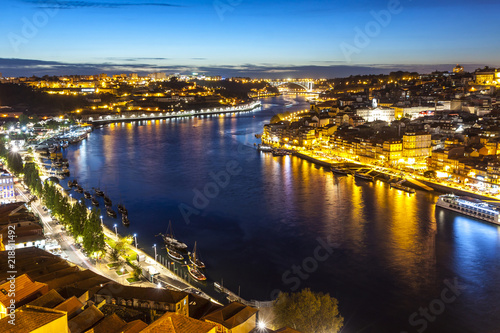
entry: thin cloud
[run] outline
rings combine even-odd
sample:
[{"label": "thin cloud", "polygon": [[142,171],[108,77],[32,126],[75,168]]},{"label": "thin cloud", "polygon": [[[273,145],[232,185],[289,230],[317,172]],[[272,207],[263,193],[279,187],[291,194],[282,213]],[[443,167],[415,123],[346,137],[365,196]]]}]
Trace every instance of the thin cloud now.
[{"label": "thin cloud", "polygon": [[[134,72],[144,74],[155,72],[178,73],[187,73],[196,72],[208,75],[220,75],[224,77],[239,76],[245,76],[259,78],[275,78],[298,77],[325,78],[347,77],[351,75],[384,74],[399,70],[414,71],[421,73],[429,73],[435,70],[450,71],[456,64],[396,65],[373,64],[367,65],[358,65],[288,66],[272,64],[215,65],[207,66],[185,65],[163,65],[134,62],[109,62],[96,64],[92,63],[68,63],[56,61],[45,61],[33,59],[0,58],[0,67],[4,76],[17,76],[70,75],[92,75],[102,73],[113,74]],[[486,64],[463,64],[467,71],[472,71]]]},{"label": "thin cloud", "polygon": [[89,1],[77,1],[43,0],[45,1],[37,0],[20,0],[26,3],[32,4],[39,8],[64,9],[91,8],[112,8],[135,7],[144,6],[167,7],[183,7],[181,5],[163,2],[142,2],[138,1],[120,2],[115,2],[105,1],[101,2]]}]

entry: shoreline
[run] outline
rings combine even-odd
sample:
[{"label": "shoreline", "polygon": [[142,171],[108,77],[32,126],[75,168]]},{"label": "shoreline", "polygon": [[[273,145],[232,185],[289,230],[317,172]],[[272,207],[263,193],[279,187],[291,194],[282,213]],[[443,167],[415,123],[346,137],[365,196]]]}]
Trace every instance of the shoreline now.
[{"label": "shoreline", "polygon": [[[486,201],[494,200],[500,203],[500,199],[495,197],[491,196],[484,195],[469,191],[436,183],[419,177],[415,179],[437,192],[446,194],[451,193],[461,196],[467,196],[475,198]],[[321,159],[317,157],[313,156],[300,152],[293,151],[293,155],[310,162],[320,166],[327,167],[331,167],[337,164],[342,164],[343,162],[336,163],[331,161]],[[365,167],[374,168],[372,165],[355,162],[359,165]],[[377,172],[388,176],[389,174],[384,172],[377,168]],[[412,186],[418,189],[423,190],[423,189],[417,186]],[[345,162],[350,163],[349,160]]]},{"label": "shoreline", "polygon": [[140,120],[151,120],[175,118],[198,116],[223,114],[241,112],[249,112],[263,106],[260,100],[225,109],[217,108],[213,110],[207,109],[194,110],[178,112],[172,112],[150,113],[149,115],[145,115],[145,111],[130,112],[128,117],[122,114],[121,116],[101,116],[97,119],[89,115],[84,121],[89,122],[94,127],[111,123],[122,122],[128,122]]}]

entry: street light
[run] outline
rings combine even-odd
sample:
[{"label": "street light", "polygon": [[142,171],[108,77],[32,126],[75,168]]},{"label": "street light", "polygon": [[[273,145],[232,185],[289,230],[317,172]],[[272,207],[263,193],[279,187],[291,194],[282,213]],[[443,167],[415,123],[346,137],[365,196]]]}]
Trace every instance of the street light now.
[{"label": "street light", "polygon": [[134,234],[133,236],[134,238],[135,246],[137,249],[137,234]]},{"label": "street light", "polygon": [[100,215],[101,225],[103,224],[103,217],[104,216]]},{"label": "street light", "polygon": [[153,246],[155,253],[155,258],[154,256],[156,262],[157,260],[157,248],[155,243]]},{"label": "street light", "polygon": [[113,226],[115,231],[115,237],[118,238],[117,235],[117,224],[113,224],[115,225]]}]

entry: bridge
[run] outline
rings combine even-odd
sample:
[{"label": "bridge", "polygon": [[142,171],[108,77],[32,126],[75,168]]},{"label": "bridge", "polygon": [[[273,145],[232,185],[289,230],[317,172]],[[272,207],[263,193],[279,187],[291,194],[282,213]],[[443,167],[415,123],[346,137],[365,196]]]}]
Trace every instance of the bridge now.
[{"label": "bridge", "polygon": [[271,86],[278,87],[285,84],[289,84],[292,83],[298,85],[302,87],[308,92],[312,92],[314,86],[314,82],[311,80],[295,80],[287,79],[289,80],[275,81],[271,81],[270,84]]}]

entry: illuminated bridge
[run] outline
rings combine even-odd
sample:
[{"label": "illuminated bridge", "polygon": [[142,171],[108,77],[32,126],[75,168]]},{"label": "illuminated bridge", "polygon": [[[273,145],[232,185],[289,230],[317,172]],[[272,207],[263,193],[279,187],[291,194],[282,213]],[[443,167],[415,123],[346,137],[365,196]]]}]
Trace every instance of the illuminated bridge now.
[{"label": "illuminated bridge", "polygon": [[313,92],[314,82],[313,80],[292,80],[288,79],[290,80],[276,81],[271,81],[270,84],[271,85],[275,87],[279,87],[279,86],[292,83],[302,87],[303,88],[308,92]]}]

